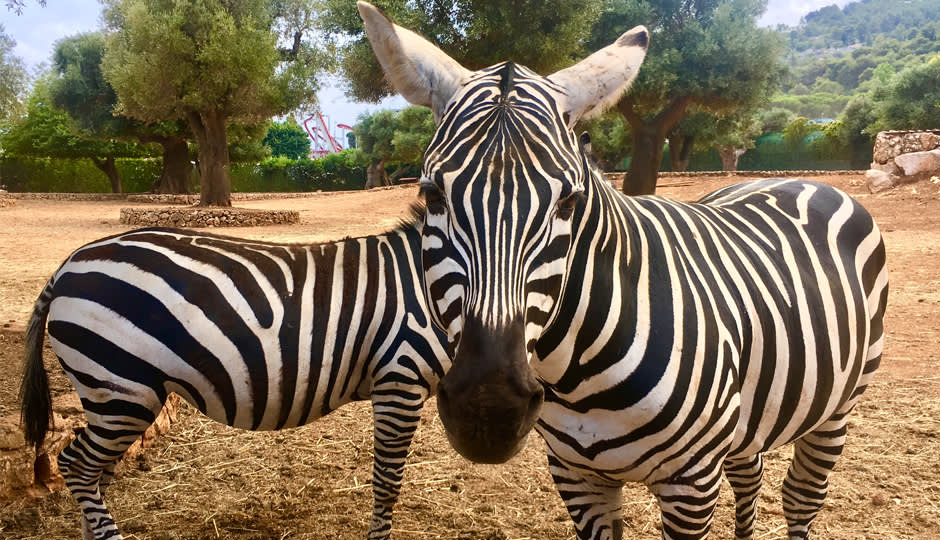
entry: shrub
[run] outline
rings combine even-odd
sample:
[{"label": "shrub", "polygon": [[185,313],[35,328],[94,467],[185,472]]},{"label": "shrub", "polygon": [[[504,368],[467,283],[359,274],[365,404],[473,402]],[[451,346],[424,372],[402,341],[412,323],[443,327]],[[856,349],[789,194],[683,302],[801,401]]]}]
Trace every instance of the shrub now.
[{"label": "shrub", "polygon": [[322,190],[326,191],[363,189],[365,182],[365,168],[353,161],[353,151],[348,150],[338,154],[331,154],[316,160],[304,159],[294,160],[281,156],[268,159],[258,164],[232,164],[232,192],[309,192]]},{"label": "shrub", "polygon": [[[348,150],[338,154],[332,154],[317,160],[304,159],[292,160],[285,157],[270,158],[260,163],[231,163],[232,192],[306,192],[362,189],[365,184],[365,168],[353,161],[353,151]],[[87,159],[62,159],[15,157],[0,157],[0,181],[10,192],[65,192],[110,193],[110,185],[106,176]],[[130,158],[116,160],[125,193],[140,193],[149,191],[161,172],[160,159]]]},{"label": "shrub", "polygon": [[[0,181],[10,192],[54,192],[107,193],[111,191],[110,183],[106,175],[86,159],[63,159],[20,157],[0,157]],[[148,191],[161,172],[161,163],[159,159],[136,158],[116,159],[116,166],[121,177],[123,190],[128,193]]]}]

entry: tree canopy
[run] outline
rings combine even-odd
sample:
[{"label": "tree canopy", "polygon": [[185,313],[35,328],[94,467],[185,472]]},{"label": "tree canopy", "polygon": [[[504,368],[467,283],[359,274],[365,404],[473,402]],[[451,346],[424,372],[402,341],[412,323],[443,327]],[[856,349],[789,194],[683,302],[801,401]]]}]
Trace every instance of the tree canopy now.
[{"label": "tree canopy", "polygon": [[296,121],[291,118],[284,122],[271,122],[263,139],[263,144],[271,149],[271,156],[283,156],[295,160],[308,157],[310,152],[310,140],[308,135]]},{"label": "tree canopy", "polygon": [[928,62],[922,65],[907,68],[891,78],[888,84],[873,91],[872,95],[875,105],[875,113],[878,119],[874,126],[877,129],[940,129],[940,53]]},{"label": "tree canopy", "polygon": [[757,27],[756,21],[767,5],[763,0],[718,0],[696,1],[661,0],[605,0],[605,9],[590,35],[589,49],[596,50],[612,42],[623,32],[642,21],[652,33],[646,59],[633,86],[617,107],[631,126],[634,147],[624,187],[626,193],[650,193],[654,191],[665,138],[692,109],[725,116],[743,108],[753,108],[770,97],[777,87],[784,70],[779,58],[783,50],[783,40],[775,30]]},{"label": "tree canopy", "polygon": [[3,25],[0,23],[0,123],[15,117],[23,111],[23,99],[28,83],[28,76],[24,65],[21,59],[13,54],[13,50],[16,45],[15,41],[5,33]]},{"label": "tree canopy", "polygon": [[37,81],[28,100],[26,114],[11,126],[3,135],[0,144],[6,154],[15,155],[75,159],[88,158],[109,177],[113,192],[120,193],[122,189],[115,165],[115,159],[121,157],[139,157],[147,154],[147,150],[137,145],[111,140],[104,140],[83,136],[74,120],[63,110],[55,106],[52,100],[50,89],[52,81],[47,77]]},{"label": "tree canopy", "polygon": [[[4,0],[8,11],[13,11],[18,15],[22,15],[23,9],[26,5],[25,0]],[[46,0],[37,0],[37,3],[44,8],[46,4]]]},{"label": "tree canopy", "polygon": [[[599,3],[595,0],[458,0],[446,3],[433,0],[387,0],[375,2],[397,23],[424,36],[469,69],[479,69],[506,60],[512,60],[545,75],[567,66],[582,56],[584,39],[599,13]],[[336,41],[343,44],[342,74],[348,86],[348,94],[359,100],[376,102],[392,92],[365,36],[363,26],[354,2],[346,0],[327,0],[321,27]]]},{"label": "tree canopy", "polygon": [[779,27],[789,40],[786,58],[791,73],[783,82],[782,93],[773,99],[773,105],[784,107],[799,115],[811,118],[835,118],[847,105],[852,96],[873,90],[884,84],[887,74],[926,63],[940,51],[940,13],[934,0],[913,0],[902,2],[891,0],[862,0],[839,7],[832,5],[810,13],[795,28]]},{"label": "tree canopy", "polygon": [[193,171],[188,148],[189,130],[184,121],[145,123],[114,112],[117,104],[117,96],[115,90],[105,78],[101,66],[105,50],[105,35],[101,32],[92,32],[67,37],[56,42],[52,58],[52,77],[50,81],[50,95],[55,105],[68,113],[85,136],[105,140],[115,139],[160,144],[163,150],[161,175],[153,186],[153,191],[160,193],[184,193],[189,191]]},{"label": "tree canopy", "polygon": [[[226,128],[231,123],[255,124],[314,100],[318,74],[327,62],[312,43],[305,41],[306,31],[300,11],[314,11],[314,0],[297,0],[272,4],[263,0],[244,0],[237,2],[218,0],[111,0],[106,17],[112,31],[103,63],[104,73],[118,94],[118,112],[145,122],[185,120],[197,141],[201,182],[201,205],[230,205],[229,159]],[[292,32],[289,47],[279,47],[279,30]]]},{"label": "tree canopy", "polygon": [[[411,166],[421,165],[423,153],[435,131],[435,124],[430,110],[424,107],[410,106],[396,112],[387,110],[361,116],[354,130],[358,147],[356,151],[359,160],[368,164],[366,187],[375,187],[389,184],[398,178]],[[385,165],[390,162],[397,162],[399,167],[390,175],[386,174]]]}]

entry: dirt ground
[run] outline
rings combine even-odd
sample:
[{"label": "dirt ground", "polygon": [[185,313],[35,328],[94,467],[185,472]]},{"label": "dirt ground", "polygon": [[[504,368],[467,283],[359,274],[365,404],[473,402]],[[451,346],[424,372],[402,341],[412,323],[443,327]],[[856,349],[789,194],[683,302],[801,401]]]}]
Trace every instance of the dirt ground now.
[{"label": "dirt ground", "polygon": [[[353,404],[306,428],[270,433],[253,433],[222,427],[185,405],[174,428],[137,462],[122,464],[107,497],[125,538],[147,540],[194,539],[363,539],[371,512],[371,415],[367,404]],[[886,351],[880,372],[851,421],[847,447],[833,477],[827,504],[814,525],[815,540],[902,539],[934,540],[940,538],[940,254],[940,186],[925,181],[878,195],[869,195],[860,176],[831,176],[815,178],[848,191],[872,212],[885,235],[891,272]],[[549,477],[542,441],[534,434],[525,450],[504,466],[473,465],[459,457],[448,445],[433,400],[427,406],[409,459],[402,496],[395,513],[393,539],[524,540],[573,538],[573,528]],[[72,250],[93,239],[126,230],[117,220],[121,203],[21,201],[0,210],[0,323],[12,327],[0,335],[0,416],[14,413],[23,341],[15,329],[23,326],[46,279]],[[387,230],[406,214],[417,188],[396,189],[244,203],[239,206],[300,210],[300,225],[226,230],[224,234],[283,241],[321,241]],[[42,499],[0,502],[0,538],[78,538],[79,511],[66,490]],[[769,453],[756,539],[786,539],[779,490],[792,449],[785,447]],[[624,499],[625,538],[659,538],[659,517],[654,500],[642,486],[627,486]],[[689,201],[740,178],[663,178],[659,194]],[[733,538],[733,501],[725,484],[711,538]],[[68,391],[67,379],[54,373],[51,382],[58,393]],[[46,362],[52,369],[56,362],[47,346]]]}]

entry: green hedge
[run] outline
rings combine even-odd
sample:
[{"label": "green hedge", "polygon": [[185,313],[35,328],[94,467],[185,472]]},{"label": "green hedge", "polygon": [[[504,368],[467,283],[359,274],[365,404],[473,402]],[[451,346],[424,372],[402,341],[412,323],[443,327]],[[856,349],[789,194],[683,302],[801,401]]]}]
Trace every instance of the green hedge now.
[{"label": "green hedge", "polygon": [[317,160],[303,159],[294,161],[284,157],[271,158],[260,163],[233,163],[231,172],[233,192],[297,192],[349,190],[358,190],[364,187],[366,179],[366,172],[364,167],[355,164],[352,158],[352,151],[347,150],[339,154],[331,154]]},{"label": "green hedge", "polygon": [[[232,192],[298,192],[363,189],[366,177],[365,168],[355,163],[351,150],[314,160],[304,159],[295,161],[284,158],[272,158],[260,163],[231,163]],[[10,192],[57,192],[102,193],[110,192],[110,184],[106,176],[89,159],[67,159],[0,157],[0,183]],[[125,193],[141,193],[149,191],[161,172],[161,163],[159,159],[134,158],[115,161]]]},{"label": "green hedge", "polygon": [[[111,191],[110,183],[106,175],[88,159],[66,159],[11,157],[0,157],[0,183],[10,192],[48,192],[107,193]],[[123,190],[128,193],[145,192],[149,190],[162,171],[160,159],[148,158],[123,158],[116,160],[116,166],[121,178]]]},{"label": "green hedge", "polygon": [[[739,158],[738,170],[768,171],[783,170],[845,170],[853,168],[849,155],[825,155],[815,143],[823,134],[817,131],[805,137],[800,146],[795,149],[790,148],[784,141],[781,133],[772,133],[761,136],[755,142],[755,146]],[[716,149],[712,148],[692,155],[687,171],[722,171],[721,159]],[[668,145],[664,150],[660,171],[671,171]]]},{"label": "green hedge", "polygon": [[841,170],[852,169],[849,154],[843,155],[823,155],[813,142],[821,136],[821,132],[814,132],[804,138],[799,148],[793,149],[786,144],[781,133],[766,134],[756,140],[755,148],[749,150],[739,159],[738,168],[744,170]]}]

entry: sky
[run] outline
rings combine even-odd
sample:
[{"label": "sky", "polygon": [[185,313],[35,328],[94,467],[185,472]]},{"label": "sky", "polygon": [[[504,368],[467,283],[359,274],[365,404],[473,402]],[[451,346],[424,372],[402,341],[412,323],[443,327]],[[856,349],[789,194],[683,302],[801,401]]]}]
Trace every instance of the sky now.
[{"label": "sky", "polygon": [[[41,7],[37,0],[27,0],[22,15],[17,15],[0,4],[0,20],[5,32],[18,43],[13,53],[23,59],[31,73],[40,68],[41,63],[49,61],[55,41],[74,34],[96,30],[99,26],[100,5],[97,0],[47,0],[46,7]],[[335,82],[322,89],[319,94],[321,109],[332,126],[336,123],[355,124],[359,114],[382,108],[398,109],[406,104],[400,97],[390,98],[377,105],[352,102],[343,95],[340,83]],[[843,6],[851,0],[769,0],[767,10],[760,20],[761,25],[774,26],[778,24],[795,25],[803,15],[827,5],[835,4]]]}]

